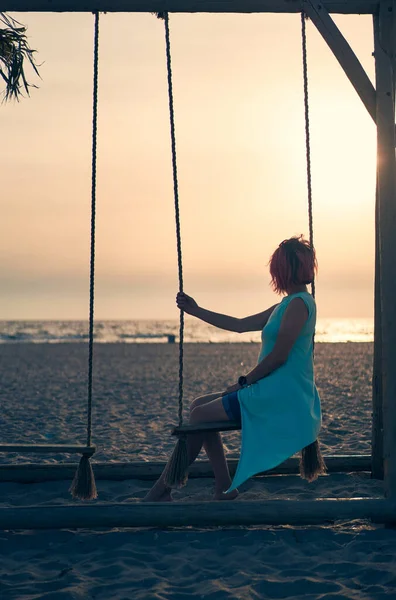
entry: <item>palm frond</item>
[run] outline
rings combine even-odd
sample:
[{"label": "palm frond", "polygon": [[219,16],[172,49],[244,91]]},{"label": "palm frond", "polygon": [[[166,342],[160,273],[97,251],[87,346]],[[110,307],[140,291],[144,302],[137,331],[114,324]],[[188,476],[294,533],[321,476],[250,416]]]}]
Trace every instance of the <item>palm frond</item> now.
[{"label": "palm frond", "polygon": [[35,56],[36,51],[31,49],[28,43],[26,33],[26,27],[5,13],[0,12],[0,20],[7,28],[0,28],[0,75],[5,83],[5,88],[3,101],[7,101],[13,99],[19,100],[24,91],[29,96],[31,87],[38,87],[28,82],[25,73],[25,58],[39,78],[38,66],[35,61]]}]

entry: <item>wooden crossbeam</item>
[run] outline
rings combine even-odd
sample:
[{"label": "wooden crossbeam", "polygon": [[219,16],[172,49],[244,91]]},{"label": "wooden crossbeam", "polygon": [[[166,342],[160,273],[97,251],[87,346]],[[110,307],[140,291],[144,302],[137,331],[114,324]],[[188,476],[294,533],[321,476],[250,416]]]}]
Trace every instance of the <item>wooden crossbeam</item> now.
[{"label": "wooden crossbeam", "polygon": [[[166,11],[176,13],[295,13],[301,12],[301,0],[152,0],[6,0],[2,0],[1,11],[18,12],[92,12],[96,11],[105,12],[161,12]],[[350,14],[375,14],[378,9],[378,0],[323,0],[322,4],[329,13]]]},{"label": "wooden crossbeam", "polygon": [[96,446],[87,446],[64,444],[56,444],[52,445],[48,444],[0,444],[0,453],[38,453],[43,454],[64,453],[92,455],[96,452]]},{"label": "wooden crossbeam", "polygon": [[[10,482],[33,483],[47,481],[55,481],[68,480],[73,478],[77,465],[72,463],[45,464],[26,463],[24,464],[6,464],[0,465],[0,482]],[[92,463],[96,480],[115,480],[120,481],[132,479],[151,481],[158,479],[167,464],[163,461],[151,462],[138,462]],[[371,472],[371,455],[339,455],[324,457],[328,473],[355,472]],[[299,461],[298,457],[293,457],[264,474],[268,476],[294,474],[299,473]],[[189,478],[206,478],[213,477],[213,471],[209,461],[196,461],[189,469]],[[231,477],[235,474],[239,459],[230,459],[227,461]]]},{"label": "wooden crossbeam", "polygon": [[131,527],[172,527],[193,526],[198,527],[215,526],[284,525],[312,525],[332,523],[345,520],[368,519],[376,523],[396,524],[396,504],[388,500],[378,498],[362,499],[285,500],[247,501],[240,500],[215,502],[127,503],[110,504],[98,503],[87,505],[73,505],[34,507],[0,508],[0,530],[31,529],[98,528]]},{"label": "wooden crossbeam", "polygon": [[318,30],[332,51],[363,102],[374,122],[376,122],[376,91],[364,69],[350,46],[330,16],[324,5],[324,3],[316,0],[305,0],[303,4],[304,10]]}]

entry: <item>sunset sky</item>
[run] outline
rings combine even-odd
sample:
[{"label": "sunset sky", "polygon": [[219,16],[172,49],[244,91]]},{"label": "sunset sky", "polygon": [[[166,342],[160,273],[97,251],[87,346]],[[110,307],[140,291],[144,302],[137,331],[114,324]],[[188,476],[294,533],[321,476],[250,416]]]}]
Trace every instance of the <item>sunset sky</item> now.
[{"label": "sunset sky", "polygon": [[[171,26],[185,290],[206,308],[241,316],[262,310],[277,300],[269,287],[268,258],[279,242],[295,234],[308,234],[300,15],[171,15]],[[13,15],[27,26],[30,43],[37,53],[42,81],[29,74],[38,87],[22,102],[0,105],[1,157],[0,207],[2,228],[0,275],[2,283],[0,319],[84,319],[88,314],[93,16],[89,14],[44,14],[22,13]],[[101,14],[100,37],[96,317],[100,318],[176,318],[177,267],[163,22],[148,14]],[[318,314],[322,317],[372,317],[373,311],[375,158],[375,126],[362,103],[317,30],[308,22],[315,244],[320,268],[317,283]],[[373,81],[374,68],[371,16],[334,17]]]}]

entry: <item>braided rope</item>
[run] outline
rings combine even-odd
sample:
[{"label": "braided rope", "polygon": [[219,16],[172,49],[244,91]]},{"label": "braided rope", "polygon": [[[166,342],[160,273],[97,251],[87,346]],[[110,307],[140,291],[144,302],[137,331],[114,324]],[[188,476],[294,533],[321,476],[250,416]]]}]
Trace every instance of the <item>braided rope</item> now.
[{"label": "braided rope", "polygon": [[94,318],[94,295],[95,273],[95,229],[96,207],[96,185],[97,163],[97,120],[98,98],[98,72],[99,50],[99,12],[95,11],[94,42],[94,58],[93,81],[93,107],[92,130],[92,173],[91,196],[91,235],[90,258],[90,288],[89,311],[89,346],[88,369],[88,395],[87,418],[87,446],[91,446],[92,428],[92,387],[93,365],[93,340]]},{"label": "braided rope", "polygon": [[[313,241],[313,213],[312,190],[311,150],[310,135],[309,103],[308,84],[308,72],[307,49],[306,22],[306,16],[304,10],[302,10],[301,15],[302,37],[303,72],[304,92],[305,127],[306,151],[307,182],[308,204],[309,232],[309,239],[312,250],[314,248]],[[315,297],[315,282],[314,271],[311,286],[311,292],[314,299]],[[315,332],[314,332],[312,341],[313,347],[313,356],[315,352]]]},{"label": "braided rope", "polygon": [[[174,197],[177,250],[178,268],[179,292],[183,293],[183,271],[182,256],[181,233],[180,221],[179,198],[177,163],[175,125],[172,74],[171,53],[169,21],[169,15],[166,11],[165,13],[158,13],[158,18],[164,19],[165,31],[166,49],[167,71],[168,90],[170,125],[172,157],[172,162]],[[183,366],[184,348],[183,344],[184,340],[184,311],[180,309],[179,342],[179,387],[178,414],[179,426],[183,426]]]},{"label": "braided rope", "polygon": [[[302,37],[303,70],[304,96],[305,122],[306,157],[307,177],[308,206],[309,228],[309,240],[312,248],[314,247],[313,242],[313,214],[312,191],[311,153],[310,132],[309,104],[308,83],[307,45],[306,28],[306,16],[304,11],[302,10],[301,15]],[[315,280],[313,280],[311,285],[312,295],[315,299]]]}]

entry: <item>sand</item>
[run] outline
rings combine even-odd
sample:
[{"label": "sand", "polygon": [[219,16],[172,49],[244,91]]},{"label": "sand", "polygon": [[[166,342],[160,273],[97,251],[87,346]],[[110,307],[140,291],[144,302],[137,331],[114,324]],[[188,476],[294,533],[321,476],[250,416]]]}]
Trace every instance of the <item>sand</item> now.
[{"label": "sand", "polygon": [[[396,531],[356,520],[325,527],[283,527],[144,530],[56,531],[0,531],[0,599],[137,599],[238,598],[248,600],[258,598],[295,598],[326,600],[396,598]],[[165,344],[124,345],[103,344],[95,347],[93,441],[99,446],[96,461],[160,460],[166,458],[173,444],[169,436],[169,425],[175,422],[177,413],[177,346]],[[0,345],[0,439],[4,442],[48,442],[85,441],[86,348],[80,344],[40,345]],[[324,422],[321,440],[324,453],[370,453],[372,344],[316,344],[316,377],[323,404]],[[192,344],[185,347],[185,404],[195,396],[222,388],[255,363],[259,347],[255,344]],[[283,498],[358,497],[382,494],[382,482],[371,480],[368,474],[338,474],[321,478],[311,485],[296,476],[269,477],[251,480],[243,486],[237,502]],[[0,506],[52,505],[70,502],[67,481],[28,485],[8,483],[0,484]],[[99,502],[138,502],[151,484],[141,481],[98,481]],[[174,494],[176,501],[209,500],[213,491],[213,480],[191,480],[186,487]],[[224,436],[229,457],[238,457],[240,433],[234,432]],[[1,462],[32,462],[32,456],[1,456]],[[49,463],[59,460],[75,461],[74,457],[34,457]]]},{"label": "sand", "polygon": [[[177,422],[178,390],[178,346],[169,344],[96,344],[94,355],[93,441],[98,445],[97,460],[165,460],[173,446],[173,439],[169,435],[171,425]],[[3,442],[44,443],[80,440],[86,442],[87,348],[82,344],[16,344],[0,346],[0,438]],[[372,343],[323,344],[316,346],[316,381],[322,400],[324,423],[321,441],[325,453],[370,453]],[[239,375],[255,365],[259,350],[258,344],[185,344],[184,390],[185,406],[196,396],[223,389]],[[230,458],[239,456],[240,433],[230,433],[226,439]],[[12,462],[31,460],[30,456],[12,456]],[[10,457],[2,456],[0,461],[9,461]],[[48,461],[56,461],[60,457],[49,457]]]}]

